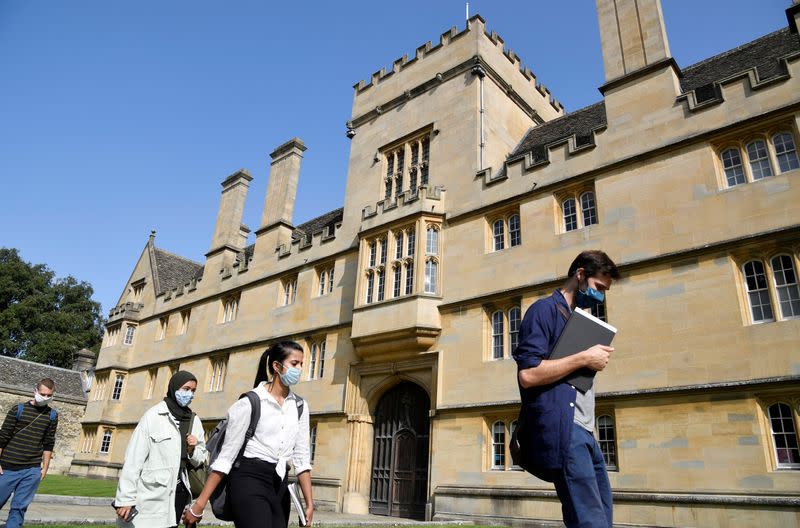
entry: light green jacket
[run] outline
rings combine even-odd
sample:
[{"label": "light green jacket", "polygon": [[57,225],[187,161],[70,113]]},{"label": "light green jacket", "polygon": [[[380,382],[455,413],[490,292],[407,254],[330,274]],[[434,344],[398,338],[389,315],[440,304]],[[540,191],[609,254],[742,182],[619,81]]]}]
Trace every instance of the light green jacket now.
[{"label": "light green jacket", "polygon": [[[138,513],[131,522],[117,521],[117,526],[156,528],[166,528],[175,526],[175,492],[179,476],[181,448],[181,439],[177,421],[170,415],[166,403],[162,401],[145,412],[134,431],[126,450],[124,464],[119,477],[115,501],[116,506],[136,506]],[[190,432],[199,440],[189,460],[190,465],[197,466],[206,461],[205,439],[201,421],[196,415]],[[183,480],[188,490],[188,484],[184,473]]]}]

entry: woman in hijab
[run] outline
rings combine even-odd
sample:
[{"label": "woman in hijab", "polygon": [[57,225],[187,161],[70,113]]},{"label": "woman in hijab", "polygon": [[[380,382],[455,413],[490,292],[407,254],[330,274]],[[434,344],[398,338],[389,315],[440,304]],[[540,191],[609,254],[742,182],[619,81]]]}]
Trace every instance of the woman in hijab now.
[{"label": "woman in hijab", "polygon": [[201,422],[189,407],[197,387],[197,381],[194,375],[186,371],[179,371],[170,378],[166,398],[145,412],[134,431],[127,448],[114,503],[118,517],[118,526],[129,526],[153,528],[169,528],[177,525],[185,507],[192,499],[189,489],[187,469],[204,463],[206,456],[204,433]]}]

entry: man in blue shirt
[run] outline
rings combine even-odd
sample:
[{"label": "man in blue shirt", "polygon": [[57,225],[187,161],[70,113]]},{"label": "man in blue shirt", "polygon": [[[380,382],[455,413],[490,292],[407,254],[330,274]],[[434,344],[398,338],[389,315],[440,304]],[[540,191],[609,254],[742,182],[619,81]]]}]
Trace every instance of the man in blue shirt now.
[{"label": "man in blue shirt", "polygon": [[568,528],[612,527],[612,496],[604,460],[598,444],[592,435],[594,426],[594,393],[592,387],[584,394],[563,379],[573,372],[585,367],[600,372],[607,364],[614,348],[598,344],[571,356],[553,360],[549,358],[572,310],[576,307],[588,309],[603,301],[605,293],[620,276],[615,264],[604,252],[595,250],[581,252],[570,265],[566,282],[549,297],[537,301],[526,312],[519,331],[519,346],[512,352],[518,367],[518,380],[522,403],[520,444],[532,473],[539,478],[553,482],[562,505],[563,520]]}]

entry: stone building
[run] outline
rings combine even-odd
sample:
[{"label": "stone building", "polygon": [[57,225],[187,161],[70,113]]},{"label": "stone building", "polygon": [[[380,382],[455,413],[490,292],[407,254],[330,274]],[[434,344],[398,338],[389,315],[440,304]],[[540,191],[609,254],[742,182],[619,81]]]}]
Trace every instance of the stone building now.
[{"label": "stone building", "polygon": [[204,263],[196,263],[156,247],[151,235],[110,317],[73,472],[114,477],[137,418],[163,395],[170,373],[181,367],[199,376],[199,396],[192,406],[211,428],[239,393],[251,386],[259,355],[280,338],[298,340],[306,349],[304,377],[296,391],[308,400],[312,425],[315,497],[319,508],[397,516],[472,519],[482,523],[561,518],[553,487],[513,468],[506,448],[519,405],[512,351],[521,316],[536,299],[549,295],[564,279],[568,264],[581,249],[603,248],[619,263],[623,276],[598,314],[620,328],[613,360],[597,380],[597,433],[609,465],[618,523],[666,526],[799,526],[800,468],[798,437],[800,310],[797,275],[800,258],[800,179],[797,146],[800,123],[800,4],[788,7],[788,27],[693,65],[679,66],[671,56],[658,0],[597,0],[606,81],[598,103],[568,114],[480,16],[428,43],[357,84],[347,133],[352,141],[344,207],[295,226],[292,211],[305,144],[296,138],[274,149],[261,223],[253,233],[240,222],[252,175],[243,169],[224,179],[217,222]]},{"label": "stone building", "polygon": [[4,356],[0,356],[0,420],[5,419],[7,411],[19,403],[31,400],[37,382],[44,378],[52,378],[55,383],[54,402],[50,405],[58,411],[59,421],[56,433],[56,442],[48,473],[66,473],[70,467],[81,437],[81,424],[87,401],[87,397],[95,355],[91,351],[84,349],[75,353],[73,369],[64,369]]}]

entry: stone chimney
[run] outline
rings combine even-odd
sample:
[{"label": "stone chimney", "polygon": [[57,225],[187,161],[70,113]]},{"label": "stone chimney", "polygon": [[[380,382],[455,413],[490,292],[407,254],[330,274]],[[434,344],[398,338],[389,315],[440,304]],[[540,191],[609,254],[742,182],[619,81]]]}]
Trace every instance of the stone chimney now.
[{"label": "stone chimney", "polygon": [[[608,124],[607,141],[616,136],[623,142],[622,147],[630,143],[627,132],[631,123],[644,122],[659,123],[664,115],[674,109],[676,97],[681,93],[679,78],[680,70],[670,54],[661,8],[660,0],[596,0],[606,83],[599,88],[604,97]],[[655,127],[652,134],[643,140],[657,143],[659,134]]]},{"label": "stone chimney", "polygon": [[72,370],[83,372],[91,370],[94,368],[96,356],[90,349],[83,348],[73,354]]},{"label": "stone chimney", "polygon": [[276,148],[270,155],[272,159],[265,205],[263,212],[261,229],[268,229],[277,224],[285,224],[291,227],[293,211],[300,171],[300,166],[304,151],[307,149],[302,141],[298,137],[293,139]]},{"label": "stone chimney", "polygon": [[652,65],[665,61],[671,57],[664,24],[660,0],[596,0],[606,83],[610,82]]},{"label": "stone chimney", "polygon": [[789,28],[792,33],[798,33],[798,28],[800,28],[800,0],[793,0],[792,4],[793,5],[786,10],[787,19],[789,24]]},{"label": "stone chimney", "polygon": [[222,183],[223,189],[214,233],[209,251],[206,255],[207,257],[227,249],[236,252],[243,250],[242,233],[242,219],[246,197],[252,177],[247,170],[242,169],[227,177]]},{"label": "stone chimney", "polygon": [[262,215],[261,227],[256,231],[256,254],[272,255],[281,245],[288,247],[291,243],[291,236],[293,229],[293,212],[303,153],[307,148],[299,138],[294,138],[275,149],[270,155],[272,159],[264,209]]}]

